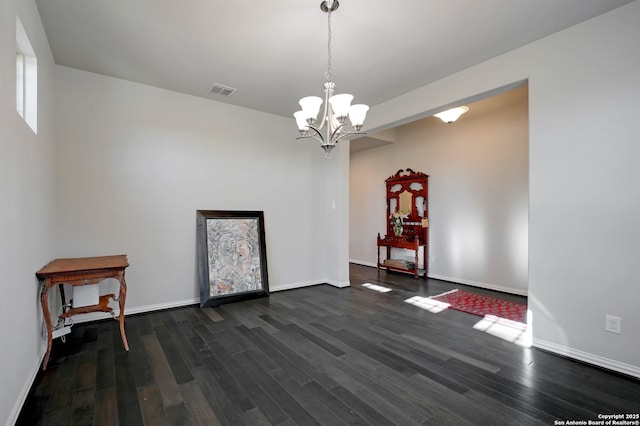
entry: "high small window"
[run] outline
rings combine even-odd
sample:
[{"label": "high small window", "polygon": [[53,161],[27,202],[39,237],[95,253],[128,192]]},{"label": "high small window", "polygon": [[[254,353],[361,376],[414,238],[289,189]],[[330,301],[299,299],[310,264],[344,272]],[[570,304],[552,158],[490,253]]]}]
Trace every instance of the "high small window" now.
[{"label": "high small window", "polygon": [[24,28],[19,18],[16,16],[16,110],[36,134],[37,132],[37,58]]},{"label": "high small window", "polygon": [[24,118],[24,56],[19,50],[16,54],[16,108],[18,113]]}]

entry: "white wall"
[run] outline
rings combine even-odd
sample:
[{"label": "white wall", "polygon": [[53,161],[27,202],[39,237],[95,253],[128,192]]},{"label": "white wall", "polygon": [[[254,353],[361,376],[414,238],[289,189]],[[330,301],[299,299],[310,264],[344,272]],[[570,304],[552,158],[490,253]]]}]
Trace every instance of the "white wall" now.
[{"label": "white wall", "polygon": [[338,275],[327,269],[322,253],[337,240],[337,234],[325,232],[321,218],[329,212],[325,199],[338,189],[338,183],[327,182],[322,176],[327,165],[321,150],[315,145],[295,141],[296,131],[289,119],[73,69],[57,66],[55,70],[57,143],[57,257],[86,256],[125,253],[129,256],[127,310],[133,312],[193,302],[198,296],[195,223],[197,209],[216,210],[264,210],[270,290],[275,290],[339,279]]},{"label": "white wall", "polygon": [[[4,348],[0,351],[0,424],[11,424],[16,416],[42,360],[44,346],[38,282],[34,273],[51,259],[52,254],[54,175],[52,113],[52,75],[53,61],[35,3],[30,0],[10,0],[0,2],[0,270],[2,274],[1,288],[4,298],[0,314],[0,340]],[[16,42],[16,15],[21,19],[38,60],[38,135],[34,133],[16,111],[16,73],[15,64]]]},{"label": "white wall", "polygon": [[[353,262],[374,265],[377,260],[376,234],[386,231],[385,179],[400,169],[409,168],[429,174],[429,276],[456,282],[520,294],[527,294],[528,230],[528,137],[527,85],[469,105],[470,111],[453,124],[445,124],[434,116],[396,127],[394,144],[353,153],[351,164],[351,213],[350,256]],[[391,257],[414,260],[412,252],[398,249]]]},{"label": "white wall", "polygon": [[319,237],[324,240],[323,247],[325,247],[323,255],[326,270],[330,272],[330,276],[337,277],[329,283],[339,287],[349,286],[349,213],[350,209],[349,188],[349,143],[345,140],[339,143],[337,147],[333,149],[332,158],[324,162],[324,169],[321,175],[325,183],[325,189],[324,198],[322,202],[327,212],[321,214],[325,217],[320,219],[323,226],[318,227],[317,230],[323,234]]},{"label": "white wall", "polygon": [[[429,114],[442,105],[470,98],[525,79],[529,80],[529,194],[529,307],[532,312],[534,345],[540,347],[640,377],[640,352],[637,347],[640,327],[639,292],[636,263],[640,257],[640,227],[637,219],[640,215],[640,169],[636,164],[640,154],[639,133],[640,56],[637,47],[640,41],[640,1],[635,1],[618,9],[468,69],[373,108],[368,119],[369,129],[382,129]],[[621,316],[623,335],[611,334],[604,331],[604,314]]]}]

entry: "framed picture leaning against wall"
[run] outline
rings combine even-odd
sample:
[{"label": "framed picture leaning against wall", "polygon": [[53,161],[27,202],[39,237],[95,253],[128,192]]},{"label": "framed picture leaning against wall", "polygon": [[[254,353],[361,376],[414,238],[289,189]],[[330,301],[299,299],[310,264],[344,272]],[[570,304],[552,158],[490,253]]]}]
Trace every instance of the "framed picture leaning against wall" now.
[{"label": "framed picture leaning against wall", "polygon": [[263,211],[256,211],[197,210],[197,243],[198,273],[200,285],[200,304],[202,308],[252,298],[268,296],[268,280]]}]

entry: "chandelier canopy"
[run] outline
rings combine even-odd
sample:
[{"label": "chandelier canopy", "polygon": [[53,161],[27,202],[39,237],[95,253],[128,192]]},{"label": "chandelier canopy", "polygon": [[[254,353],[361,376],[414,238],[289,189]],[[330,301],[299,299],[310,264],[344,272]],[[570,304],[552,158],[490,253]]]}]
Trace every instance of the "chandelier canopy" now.
[{"label": "chandelier canopy", "polygon": [[[297,139],[308,138],[318,140],[325,153],[325,157],[329,157],[332,150],[340,140],[348,136],[365,134],[360,131],[363,125],[369,106],[362,104],[350,105],[354,95],[348,94],[340,94],[334,95],[335,85],[332,80],[331,67],[331,15],[339,6],[339,2],[335,0],[323,0],[320,6],[321,10],[328,15],[328,63],[324,86],[324,100],[317,96],[308,96],[300,99],[299,103],[302,109],[294,114],[300,135]],[[324,101],[324,111],[319,119],[318,114]],[[347,118],[349,119],[351,126],[347,128]],[[324,135],[321,130],[326,126]]]}]

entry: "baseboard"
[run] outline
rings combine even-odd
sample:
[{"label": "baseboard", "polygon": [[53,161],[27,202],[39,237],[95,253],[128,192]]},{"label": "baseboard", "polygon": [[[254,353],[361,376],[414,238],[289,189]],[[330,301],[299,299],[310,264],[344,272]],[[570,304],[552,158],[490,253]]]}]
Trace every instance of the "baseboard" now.
[{"label": "baseboard", "polygon": [[533,338],[533,346],[540,349],[562,356],[580,361],[609,370],[620,373],[640,379],[640,367],[631,365],[606,358],[546,341]]},{"label": "baseboard", "polygon": [[524,296],[528,296],[528,291],[526,290],[500,286],[498,285],[457,278],[444,276],[436,274],[428,273],[428,278],[437,279],[470,286],[479,287],[485,289],[503,292],[513,294]]},{"label": "baseboard", "polygon": [[349,280],[340,282],[338,281],[327,279],[324,282],[335,287],[342,288],[348,287],[350,286],[350,282]]},{"label": "baseboard", "polygon": [[270,292],[273,292],[289,290],[299,288],[307,287],[327,283],[323,280],[311,280],[307,281],[286,284],[275,287],[270,287]]},{"label": "baseboard", "polygon": [[[192,305],[201,303],[199,298],[192,298],[182,300],[164,303],[140,306],[132,308],[126,308],[125,315],[132,315],[167,309]],[[72,318],[74,324],[83,323],[113,318],[110,313],[100,312],[95,312],[91,313],[74,315]],[[114,314],[119,316],[119,310],[114,309]]]},{"label": "baseboard", "polygon": [[364,261],[352,259],[350,259],[349,262],[350,263],[356,264],[364,266],[374,267],[377,268],[377,264],[375,263]]},{"label": "baseboard", "polygon": [[282,285],[275,288],[270,288],[270,292],[274,292],[294,289],[312,286],[324,284],[328,284],[339,288],[350,287],[350,281],[339,282],[331,279],[324,278],[324,279],[313,280],[293,283]]}]

